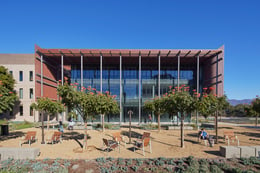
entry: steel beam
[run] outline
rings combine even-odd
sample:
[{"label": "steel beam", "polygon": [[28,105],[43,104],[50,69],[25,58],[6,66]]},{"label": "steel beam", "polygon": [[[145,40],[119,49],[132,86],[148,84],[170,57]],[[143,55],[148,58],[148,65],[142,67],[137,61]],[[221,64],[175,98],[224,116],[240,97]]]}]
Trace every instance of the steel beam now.
[{"label": "steel beam", "polygon": [[62,86],[64,83],[64,65],[63,67],[64,64],[63,55],[61,55],[61,76]]},{"label": "steel beam", "polygon": [[43,97],[43,55],[41,55],[41,97]]},{"label": "steel beam", "polygon": [[139,55],[139,125],[141,122],[141,55]]},{"label": "steel beam", "polygon": [[102,94],[102,55],[100,55],[100,91]]},{"label": "steel beam", "polygon": [[81,91],[83,87],[83,55],[81,55]]},{"label": "steel beam", "polygon": [[122,57],[120,54],[120,82],[119,80],[120,86],[120,125],[122,121]]}]

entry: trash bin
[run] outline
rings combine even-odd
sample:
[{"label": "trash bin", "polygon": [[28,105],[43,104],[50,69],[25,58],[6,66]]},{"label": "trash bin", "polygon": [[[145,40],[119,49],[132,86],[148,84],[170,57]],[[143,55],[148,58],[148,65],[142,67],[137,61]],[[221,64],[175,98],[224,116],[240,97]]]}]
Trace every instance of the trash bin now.
[{"label": "trash bin", "polygon": [[1,127],[1,135],[9,135],[9,125],[7,124],[2,124]]}]

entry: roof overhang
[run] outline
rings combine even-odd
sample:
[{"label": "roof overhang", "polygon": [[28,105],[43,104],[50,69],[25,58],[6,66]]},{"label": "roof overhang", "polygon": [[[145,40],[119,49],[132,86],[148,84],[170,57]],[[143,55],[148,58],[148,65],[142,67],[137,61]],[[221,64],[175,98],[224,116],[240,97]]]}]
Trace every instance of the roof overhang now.
[{"label": "roof overhang", "polygon": [[157,56],[166,57],[178,57],[176,56],[185,57],[196,57],[198,56],[202,58],[203,57],[207,58],[218,55],[218,54],[222,53],[223,49],[169,49],[44,49],[37,46],[36,50],[35,50],[38,54],[49,57],[56,56],[77,57],[81,56],[92,57],[97,57],[101,56],[106,57],[119,57],[120,55],[123,57],[135,57],[139,56],[146,57],[159,57]]}]

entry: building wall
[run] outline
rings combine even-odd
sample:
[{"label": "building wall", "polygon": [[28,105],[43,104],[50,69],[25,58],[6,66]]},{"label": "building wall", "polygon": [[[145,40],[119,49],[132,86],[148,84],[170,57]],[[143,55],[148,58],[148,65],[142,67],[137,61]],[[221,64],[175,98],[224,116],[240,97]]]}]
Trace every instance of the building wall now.
[{"label": "building wall", "polygon": [[[35,68],[33,58],[33,54],[0,54],[0,65],[5,66],[8,70],[9,72],[12,71],[13,76],[16,82],[14,88],[17,94],[17,95],[19,99],[20,94],[19,90],[21,89],[23,90],[22,94],[24,96],[16,103],[12,112],[6,112],[5,114],[1,115],[6,118],[11,119],[15,121],[35,121],[38,119],[33,115],[35,114],[30,115],[30,105],[34,102],[35,98]],[[23,73],[23,81],[19,81],[19,74],[21,70]],[[31,90],[32,88],[33,92],[32,98],[30,98],[30,88]],[[30,81],[30,72],[31,70],[33,74],[32,77],[32,81]],[[21,105],[23,108],[23,115],[21,115],[20,108]]]}]

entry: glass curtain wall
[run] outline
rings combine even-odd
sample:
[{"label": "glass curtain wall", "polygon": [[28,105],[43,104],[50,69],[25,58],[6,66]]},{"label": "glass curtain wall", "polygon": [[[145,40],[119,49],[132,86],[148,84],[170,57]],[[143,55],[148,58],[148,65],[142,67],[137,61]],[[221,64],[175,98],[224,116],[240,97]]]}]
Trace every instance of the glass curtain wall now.
[{"label": "glass curtain wall", "polygon": [[[133,112],[132,119],[133,122],[139,122],[139,65],[137,60],[131,63],[127,62],[123,57],[122,59],[122,79],[121,83],[122,87],[122,122],[129,122],[129,115],[126,113],[130,110],[134,111]],[[158,96],[158,63],[150,64],[144,61],[141,67],[141,104],[143,108],[143,106],[145,101],[153,98]],[[120,69],[119,64],[111,63],[104,63],[102,67],[102,92],[109,91],[113,95],[117,95],[116,99],[119,106],[120,96]],[[161,96],[169,91],[169,86],[177,87],[178,74],[177,63],[162,63],[160,73],[160,92]],[[83,71],[83,86],[87,88],[89,86],[96,88],[99,92],[100,88],[100,66],[99,62],[94,64],[84,64]],[[191,65],[181,63],[180,70],[180,85],[186,85],[190,86],[190,90],[196,89],[196,64],[189,64]],[[75,64],[71,66],[71,83],[80,83],[81,79],[80,72],[80,64]],[[105,115],[105,121],[112,122],[120,122],[120,115],[119,114],[115,115]],[[141,110],[141,122],[147,122],[149,113],[142,108]],[[161,122],[172,122],[167,113],[161,116]],[[99,122],[101,117],[97,114],[94,121]],[[157,117],[154,115],[152,115],[153,119],[153,123],[157,121]]]}]

